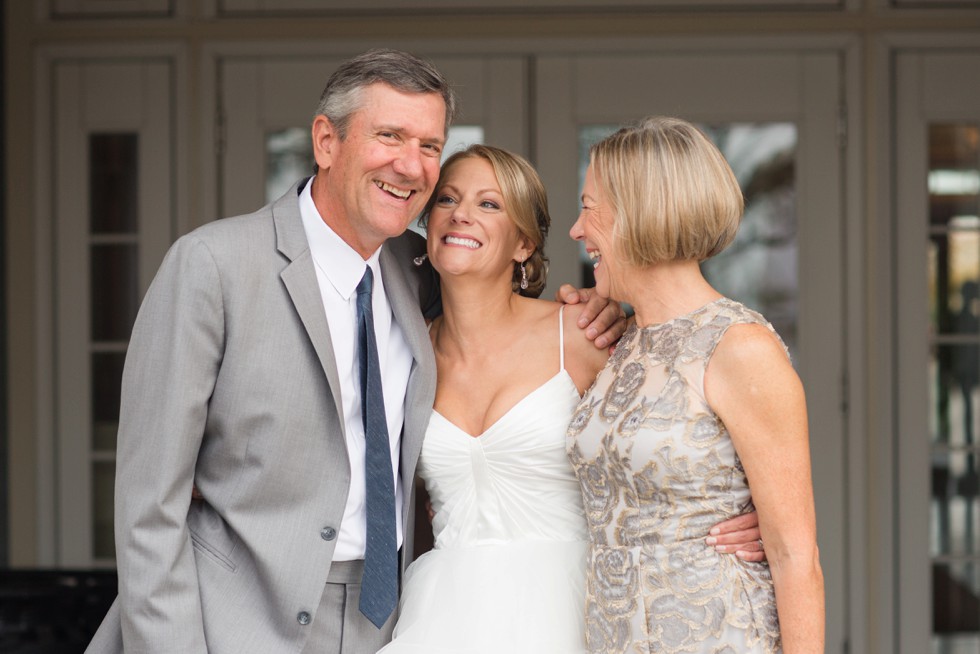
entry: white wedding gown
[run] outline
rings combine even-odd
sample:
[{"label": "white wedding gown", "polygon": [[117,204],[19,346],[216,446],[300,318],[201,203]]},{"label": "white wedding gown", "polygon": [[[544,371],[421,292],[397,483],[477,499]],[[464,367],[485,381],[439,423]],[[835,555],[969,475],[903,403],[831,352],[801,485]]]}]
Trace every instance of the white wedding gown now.
[{"label": "white wedding gown", "polygon": [[572,411],[580,399],[576,387],[564,368],[563,349],[559,373],[530,393],[478,437],[471,436],[433,410],[417,470],[426,483],[434,511],[435,549],[423,555],[408,568],[393,642],[380,651],[386,654],[492,653],[497,654],[575,654],[584,651],[584,576],[587,536],[580,486],[567,459],[564,436]]}]

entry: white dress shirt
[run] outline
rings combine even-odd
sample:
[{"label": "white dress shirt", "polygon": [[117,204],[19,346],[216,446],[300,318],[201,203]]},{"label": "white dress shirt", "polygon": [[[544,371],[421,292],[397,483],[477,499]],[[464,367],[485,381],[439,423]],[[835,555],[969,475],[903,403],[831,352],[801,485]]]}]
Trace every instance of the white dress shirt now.
[{"label": "white dress shirt", "polygon": [[379,263],[380,247],[366,262],[323,221],[312,199],[310,181],[299,195],[300,211],[315,267],[340,381],[343,420],[351,470],[351,483],[333,560],[364,559],[366,539],[365,437],[361,413],[359,361],[357,354],[357,325],[356,288],[369,264],[374,276],[372,303],[394,478],[397,536],[399,548],[403,540],[402,522],[404,494],[399,475],[400,444],[404,418],[407,387],[413,358],[403,333],[395,320],[386,296]]}]

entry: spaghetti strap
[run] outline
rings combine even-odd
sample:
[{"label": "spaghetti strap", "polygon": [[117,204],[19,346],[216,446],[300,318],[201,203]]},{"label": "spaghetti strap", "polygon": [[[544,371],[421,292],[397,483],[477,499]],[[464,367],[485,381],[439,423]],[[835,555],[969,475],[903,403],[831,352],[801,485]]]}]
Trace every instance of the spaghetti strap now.
[{"label": "spaghetti strap", "polygon": [[564,361],[564,346],[563,323],[563,312],[565,305],[561,304],[559,311],[559,340],[560,362],[560,372],[565,370]]}]

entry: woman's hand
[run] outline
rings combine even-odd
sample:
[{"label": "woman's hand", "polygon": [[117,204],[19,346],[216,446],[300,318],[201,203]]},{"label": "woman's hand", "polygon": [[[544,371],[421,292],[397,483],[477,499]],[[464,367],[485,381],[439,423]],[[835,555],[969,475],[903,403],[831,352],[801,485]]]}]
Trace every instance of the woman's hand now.
[{"label": "woman's hand", "polygon": [[705,543],[721,553],[734,553],[737,557],[747,561],[758,562],[766,560],[766,556],[759,526],[758,514],[754,511],[722,522],[714,526],[709,532]]}]

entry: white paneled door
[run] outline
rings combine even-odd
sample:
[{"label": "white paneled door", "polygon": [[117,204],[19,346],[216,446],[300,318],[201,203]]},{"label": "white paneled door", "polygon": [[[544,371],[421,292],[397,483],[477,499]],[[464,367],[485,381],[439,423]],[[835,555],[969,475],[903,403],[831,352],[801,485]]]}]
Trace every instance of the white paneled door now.
[{"label": "white paneled door", "polygon": [[174,236],[176,198],[173,65],[164,59],[104,58],[58,60],[52,63],[51,204],[54,375],[50,392],[42,395],[53,403],[55,471],[57,475],[55,561],[66,568],[114,564],[113,517],[113,489],[121,371],[132,326],[141,299]]}]

